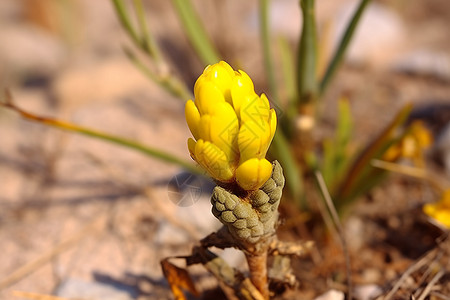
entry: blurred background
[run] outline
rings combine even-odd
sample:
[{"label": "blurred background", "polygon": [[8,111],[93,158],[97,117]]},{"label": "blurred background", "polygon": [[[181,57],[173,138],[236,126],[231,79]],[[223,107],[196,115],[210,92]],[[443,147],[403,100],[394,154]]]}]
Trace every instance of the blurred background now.
[{"label": "blurred background", "polygon": [[[196,190],[181,191],[171,186],[192,179],[179,168],[108,143],[26,121],[13,112],[0,107],[0,299],[13,299],[12,290],[55,295],[66,298],[99,299],[169,299],[170,291],[160,269],[160,259],[172,255],[185,255],[198,239],[220,227],[210,212],[209,194],[212,187],[211,182],[192,183]],[[155,146],[181,158],[190,160],[185,141],[190,135],[184,120],[184,103],[161,89],[132,64],[124,52],[124,46],[131,47],[131,43],[119,23],[110,0],[1,0],[0,5],[0,89],[9,89],[15,102],[27,111],[68,121]],[[450,172],[450,42],[448,31],[450,27],[450,2],[446,0],[397,0],[393,1],[373,1],[365,13],[342,68],[324,97],[322,135],[332,134],[336,119],[337,99],[343,95],[349,99],[355,124],[355,135],[361,144],[371,138],[408,102],[426,106],[445,107],[437,114],[423,114],[435,136],[438,166],[447,177]],[[257,92],[267,92],[258,25],[258,1],[198,1],[193,2],[210,36],[223,58],[235,68],[244,69],[254,80]],[[144,1],[148,23],[171,68],[191,89],[204,67],[189,44],[170,1]],[[325,58],[330,56],[356,4],[352,0],[316,1],[321,50]],[[272,0],[270,6],[271,30],[275,44],[282,35],[295,52],[301,26],[301,14],[296,0]],[[360,282],[377,282],[397,276],[417,253],[407,259],[398,253],[397,268],[378,270],[371,252],[362,252]],[[391,194],[382,190],[375,191],[378,206],[369,206],[382,214],[413,204],[395,184]],[[311,299],[328,289],[326,278],[332,277],[333,263],[323,265],[314,275],[323,278],[315,285],[304,278],[304,299]],[[199,269],[197,279],[205,289],[215,286],[215,282]],[[308,239],[312,237],[301,230],[294,230],[289,237]],[[224,254],[229,261],[239,264],[242,258],[234,252]],[[189,204],[181,205],[175,200],[189,192]],[[359,252],[365,240],[362,235],[353,247]],[[356,235],[363,219],[355,218]],[[395,258],[382,256],[383,265]],[[276,63],[281,62],[275,47],[274,58]],[[396,202],[385,195],[397,195]]]}]

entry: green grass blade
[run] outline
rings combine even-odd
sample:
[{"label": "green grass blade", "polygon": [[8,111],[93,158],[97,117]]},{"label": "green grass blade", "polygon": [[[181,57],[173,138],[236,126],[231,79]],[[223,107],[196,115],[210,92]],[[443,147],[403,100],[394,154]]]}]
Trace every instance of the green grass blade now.
[{"label": "green grass blade", "polygon": [[323,161],[321,170],[323,177],[331,192],[333,192],[336,185],[340,183],[342,175],[345,171],[351,161],[351,158],[348,150],[353,126],[351,117],[350,106],[347,99],[340,99],[338,103],[338,118],[336,131],[333,138],[328,138],[323,141]]},{"label": "green grass blade", "polygon": [[120,22],[125,30],[131,38],[133,42],[140,46],[141,46],[141,40],[137,32],[132,24],[127,10],[123,1],[124,0],[112,0],[112,2]]},{"label": "green grass blade", "polygon": [[165,162],[177,165],[193,173],[200,173],[200,170],[195,165],[184,160],[176,157],[164,151],[144,145],[135,141],[127,139],[95,130],[85,127],[80,126],[67,122],[51,118],[39,116],[25,111],[13,104],[9,96],[6,101],[0,101],[0,106],[10,109],[20,114],[24,119],[65,130],[84,135],[92,137],[129,148]]},{"label": "green grass blade", "polygon": [[286,93],[286,97],[288,100],[288,107],[291,107],[290,103],[294,101],[297,97],[296,80],[294,57],[292,50],[286,38],[280,37],[278,41],[279,41],[278,46],[279,44],[281,63],[281,69],[283,77],[283,83],[284,89]]},{"label": "green grass blade", "polygon": [[283,118],[280,119],[280,126],[288,139],[292,138],[293,132],[293,124],[298,112],[296,105],[297,105],[296,101],[298,98],[297,94],[295,61],[294,54],[287,39],[280,36],[278,42],[280,53],[282,77],[282,82],[283,86],[281,90],[285,92],[280,94],[280,105],[284,111]]},{"label": "green grass blade", "polygon": [[173,164],[177,165],[191,172],[195,173],[199,173],[199,169],[196,168],[195,165],[186,161],[176,157],[164,151],[151,147],[142,144],[135,141],[97,131],[84,127],[75,126],[69,127],[63,127],[58,124],[54,123],[53,124],[47,123],[47,125],[50,125],[75,132],[81,134],[89,136],[109,142],[117,144],[135,150],[162,161]]},{"label": "green grass blade", "polygon": [[316,77],[317,67],[317,36],[315,20],[314,0],[301,0],[301,5],[303,17],[303,26],[300,41],[298,56],[297,84],[299,100],[300,105],[308,104],[314,102],[317,96],[318,88],[317,75]]},{"label": "green grass blade", "polygon": [[210,65],[216,63],[220,60],[220,57],[213,45],[206,32],[206,31],[194,9],[190,0],[171,0],[174,6],[184,29],[189,39],[197,54],[204,64]]},{"label": "green grass blade", "polygon": [[327,186],[332,186],[332,182],[334,178],[335,173],[335,169],[336,155],[337,155],[335,147],[335,141],[331,139],[325,139],[322,144],[323,146],[323,154],[321,172],[324,179],[327,184]]},{"label": "green grass blade", "polygon": [[[373,172],[374,167],[371,166],[371,161],[375,158],[379,158],[378,156],[385,152],[388,147],[397,139],[395,136],[399,127],[403,124],[409,115],[412,109],[412,105],[408,104],[401,110],[379,136],[372,141],[365,149],[364,148],[352,164],[347,173],[343,178],[344,179],[339,188],[334,198],[336,201],[337,206],[339,206],[341,202],[346,202],[351,201],[355,194],[356,196],[355,190],[361,191],[360,185],[361,182],[370,181],[370,172]],[[374,172],[380,172],[384,170],[378,170]]]},{"label": "green grass blade", "polygon": [[162,74],[160,70],[163,70],[167,68],[162,68],[165,64],[159,48],[154,38],[147,25],[144,7],[141,0],[133,0],[134,6],[137,16],[137,18],[140,34],[136,30],[131,23],[128,13],[122,0],[112,0],[116,12],[123,27],[134,43],[137,47],[151,58],[153,59],[156,64],[155,71],[152,70],[143,63],[129,48],[125,47],[125,53],[134,65],[139,69],[150,79],[159,85],[168,92],[178,98],[185,100],[191,99],[192,95],[183,82],[168,72]]},{"label": "green grass blade", "polygon": [[141,35],[141,49],[145,52],[149,54],[155,61],[160,62],[161,58],[160,50],[153,36],[149,30],[148,25],[146,19],[145,11],[141,0],[134,0],[134,7],[137,15],[138,23]]},{"label": "green grass blade", "polygon": [[343,59],[344,55],[356,29],[359,22],[362,14],[370,1],[371,0],[361,0],[360,4],[352,17],[349,24],[346,29],[344,34],[332,59],[328,66],[324,76],[320,84],[320,94],[323,94],[332,78],[336,72]]},{"label": "green grass blade", "polygon": [[164,76],[156,74],[145,65],[129,48],[125,48],[125,52],[131,61],[141,72],[168,92],[172,95],[179,99],[186,101],[189,99],[193,99],[193,94],[187,89],[185,84],[179,80],[174,76],[166,75]]},{"label": "green grass blade", "polygon": [[347,99],[341,99],[338,103],[339,120],[338,121],[336,135],[336,150],[335,172],[334,177],[340,177],[341,172],[348,166],[350,159],[348,153],[348,147],[351,139],[353,124],[349,103]]},{"label": "green grass blade", "polygon": [[292,196],[294,200],[302,209],[306,208],[306,203],[304,198],[303,187],[303,181],[301,177],[301,171],[291,151],[288,143],[282,132],[283,131],[278,130],[275,135],[272,144],[270,148],[270,154],[278,160],[279,160],[282,166],[284,171],[288,189]]}]

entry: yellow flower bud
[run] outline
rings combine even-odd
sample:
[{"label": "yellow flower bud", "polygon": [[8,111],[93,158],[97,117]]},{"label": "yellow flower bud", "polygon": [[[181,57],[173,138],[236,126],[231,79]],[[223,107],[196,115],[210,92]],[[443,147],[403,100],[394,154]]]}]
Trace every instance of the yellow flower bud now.
[{"label": "yellow flower bud", "polygon": [[418,167],[423,167],[425,163],[424,157],[424,153],[430,146],[433,140],[432,135],[428,129],[427,129],[422,121],[414,121],[410,126],[407,133],[397,142],[392,145],[387,149],[382,158],[387,161],[395,161],[401,158],[407,158],[412,160]]},{"label": "yellow flower bud", "polygon": [[238,167],[236,171],[236,181],[243,189],[248,190],[255,190],[262,186],[266,182],[270,176],[272,171],[272,164],[268,160],[264,159],[253,158],[248,160],[247,160]]},{"label": "yellow flower bud", "polygon": [[222,61],[216,64],[206,67],[203,73],[197,80],[194,87],[194,101],[190,100],[186,103],[185,110],[186,120],[194,139],[188,139],[188,147],[192,158],[201,166],[216,180],[226,183],[236,183],[244,190],[255,190],[262,186],[272,173],[272,165],[265,158],[268,149],[275,133],[277,122],[276,113],[270,106],[267,98],[263,93],[260,97],[255,93],[253,83],[249,76],[243,71],[234,71],[226,62]]}]

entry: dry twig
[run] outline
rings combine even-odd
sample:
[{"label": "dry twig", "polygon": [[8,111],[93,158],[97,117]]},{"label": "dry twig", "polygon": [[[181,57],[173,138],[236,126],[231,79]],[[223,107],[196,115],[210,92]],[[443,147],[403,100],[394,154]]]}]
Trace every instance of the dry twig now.
[{"label": "dry twig", "polygon": [[340,222],[339,217],[335,208],[332,200],[327,188],[323,177],[320,172],[316,172],[315,174],[319,185],[326,203],[331,215],[333,222],[337,229],[345,258],[347,277],[348,299],[351,300],[352,298],[352,283],[351,264],[345,237],[344,235],[344,231]]},{"label": "dry twig", "polygon": [[440,270],[430,281],[425,288],[420,296],[417,300],[423,300],[428,296],[430,292],[433,287],[445,273],[443,270]]}]

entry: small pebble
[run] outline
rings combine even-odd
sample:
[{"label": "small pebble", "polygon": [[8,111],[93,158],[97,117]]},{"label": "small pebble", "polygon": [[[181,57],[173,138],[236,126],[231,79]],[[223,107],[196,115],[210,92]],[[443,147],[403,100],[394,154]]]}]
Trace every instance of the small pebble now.
[{"label": "small pebble", "polygon": [[366,284],[368,285],[363,285],[355,287],[354,296],[356,299],[361,300],[370,300],[381,295],[382,291],[382,290],[378,285],[372,284]]},{"label": "small pebble", "polygon": [[345,296],[343,292],[341,291],[336,290],[332,289],[321,295],[315,298],[315,300],[344,300]]}]

